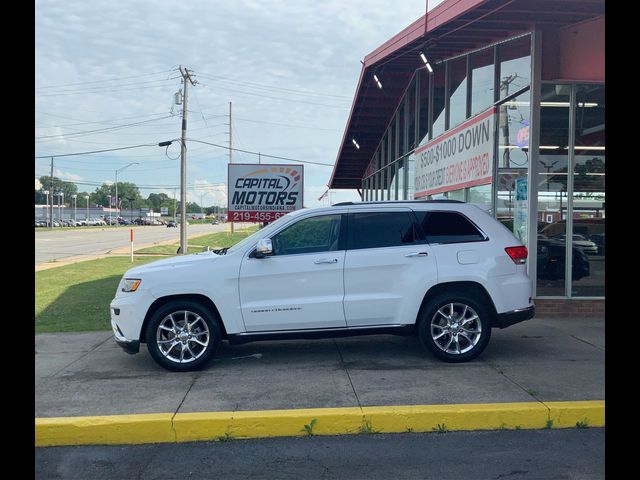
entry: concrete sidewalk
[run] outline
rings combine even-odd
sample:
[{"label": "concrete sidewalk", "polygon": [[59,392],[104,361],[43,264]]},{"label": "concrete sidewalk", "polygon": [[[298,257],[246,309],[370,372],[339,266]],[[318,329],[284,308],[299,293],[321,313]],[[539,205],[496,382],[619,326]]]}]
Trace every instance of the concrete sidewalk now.
[{"label": "concrete sidewalk", "polygon": [[446,364],[424,352],[415,337],[376,336],[320,340],[275,341],[233,346],[223,343],[216,358],[203,371],[187,373],[168,372],[154,363],[143,345],[138,355],[127,355],[114,343],[111,332],[68,334],[41,334],[36,336],[35,375],[35,416],[41,418],[161,413],[222,412],[340,407],[476,404],[516,402],[543,402],[604,400],[605,371],[604,318],[535,318],[504,330],[493,330],[489,346],[477,360],[463,364]]}]

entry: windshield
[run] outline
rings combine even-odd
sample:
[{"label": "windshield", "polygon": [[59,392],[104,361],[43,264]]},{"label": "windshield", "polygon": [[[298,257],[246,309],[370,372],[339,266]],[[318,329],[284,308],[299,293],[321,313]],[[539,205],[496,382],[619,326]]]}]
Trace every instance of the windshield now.
[{"label": "windshield", "polygon": [[273,222],[237,243],[231,247],[227,251],[228,253],[236,251],[243,248],[251,243],[256,241],[258,237],[268,236],[272,231],[276,229],[287,219],[291,218],[290,214],[286,214]]}]

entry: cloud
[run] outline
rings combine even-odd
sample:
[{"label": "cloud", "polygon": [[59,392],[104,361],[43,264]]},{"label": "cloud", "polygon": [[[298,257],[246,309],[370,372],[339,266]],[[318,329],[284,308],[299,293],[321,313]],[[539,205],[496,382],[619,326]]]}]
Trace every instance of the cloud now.
[{"label": "cloud", "polygon": [[[361,69],[360,59],[424,14],[424,1],[397,2],[391,7],[386,0],[295,0],[236,0],[192,0],[188,2],[132,0],[126,2],[107,0],[39,0],[35,15],[36,136],[58,135],[49,139],[36,140],[36,155],[42,156],[143,144],[151,146],[103,155],[79,156],[74,168],[65,166],[65,171],[80,172],[87,181],[100,183],[106,172],[137,160],[142,166],[127,170],[127,180],[143,185],[179,185],[178,169],[154,162],[165,160],[165,150],[156,146],[159,141],[180,137],[181,120],[178,116],[117,130],[90,133],[86,132],[149,119],[151,114],[168,114],[173,105],[173,95],[181,86],[175,67],[185,65],[192,69],[199,84],[189,89],[188,137],[227,145],[229,101],[233,102],[233,147],[310,161],[334,163]],[[215,183],[226,179],[226,150],[194,143],[188,145],[188,183]],[[326,188],[332,168],[307,166],[305,187]],[[255,156],[236,152],[233,161],[256,162]],[[205,197],[206,202],[223,201],[220,191]],[[285,123],[306,128],[293,128],[259,122]],[[199,197],[190,192],[190,201],[200,201]],[[91,159],[98,159],[99,167],[90,165]],[[159,190],[142,190],[143,195]]]}]

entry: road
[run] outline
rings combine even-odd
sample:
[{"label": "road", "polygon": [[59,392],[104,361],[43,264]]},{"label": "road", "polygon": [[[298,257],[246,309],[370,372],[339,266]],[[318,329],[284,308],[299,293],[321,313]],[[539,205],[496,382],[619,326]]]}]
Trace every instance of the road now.
[{"label": "road", "polygon": [[[108,254],[113,250],[129,246],[130,238],[129,227],[105,227],[96,229],[52,230],[36,230],[35,237],[35,264],[37,265],[55,260],[68,259],[75,256],[98,255]],[[179,244],[180,228],[168,228],[164,226],[136,226],[134,230],[134,244],[136,248],[149,244],[170,240],[174,240]],[[225,231],[229,229],[229,224],[212,225],[208,224],[187,225],[187,236]]]},{"label": "road", "polygon": [[305,437],[128,446],[101,446],[37,448],[35,452],[35,476],[39,479],[195,479],[221,478],[226,480],[241,479],[427,479],[578,479],[585,480],[605,478],[604,428],[518,431],[380,434],[327,437]]}]

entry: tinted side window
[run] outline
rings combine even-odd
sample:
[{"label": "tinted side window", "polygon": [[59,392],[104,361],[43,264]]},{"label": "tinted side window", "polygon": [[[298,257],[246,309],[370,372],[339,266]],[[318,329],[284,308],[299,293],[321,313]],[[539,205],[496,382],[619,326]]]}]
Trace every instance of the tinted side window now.
[{"label": "tinted side window", "polygon": [[415,212],[426,239],[427,243],[456,243],[482,241],[486,239],[483,235],[467,218],[460,214],[455,212]]},{"label": "tinted side window", "polygon": [[349,230],[348,249],[356,249],[377,248],[398,246],[411,244],[419,240],[418,233],[415,226],[412,215],[408,212],[378,212],[356,213],[349,215]]},{"label": "tinted side window", "polygon": [[272,238],[274,253],[276,255],[284,255],[319,252],[332,251],[337,250],[341,219],[342,215],[337,214],[313,217],[301,220],[276,235]]}]

